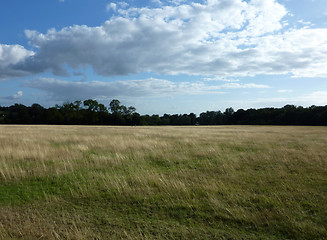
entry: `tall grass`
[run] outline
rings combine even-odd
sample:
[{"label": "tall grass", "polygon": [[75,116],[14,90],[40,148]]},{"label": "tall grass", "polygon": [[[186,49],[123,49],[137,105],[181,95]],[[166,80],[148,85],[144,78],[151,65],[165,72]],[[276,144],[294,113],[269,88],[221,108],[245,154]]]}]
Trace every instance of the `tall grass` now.
[{"label": "tall grass", "polygon": [[0,238],[47,239],[235,239],[327,239],[327,127],[272,127],[250,126],[190,127],[97,127],[75,126],[0,126]]}]

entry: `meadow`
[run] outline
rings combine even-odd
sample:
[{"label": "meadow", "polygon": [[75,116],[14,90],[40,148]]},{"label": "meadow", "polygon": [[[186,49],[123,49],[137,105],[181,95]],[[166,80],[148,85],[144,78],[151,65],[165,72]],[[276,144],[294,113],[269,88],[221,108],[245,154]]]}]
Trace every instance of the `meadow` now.
[{"label": "meadow", "polygon": [[266,126],[127,127],[0,125],[0,239],[270,239],[327,239],[327,127]]}]

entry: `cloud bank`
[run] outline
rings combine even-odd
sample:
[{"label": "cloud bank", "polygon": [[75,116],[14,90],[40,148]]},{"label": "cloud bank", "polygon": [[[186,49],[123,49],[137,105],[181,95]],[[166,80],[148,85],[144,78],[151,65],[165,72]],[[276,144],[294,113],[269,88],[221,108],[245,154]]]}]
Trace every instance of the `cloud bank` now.
[{"label": "cloud bank", "polygon": [[270,88],[269,86],[251,83],[247,84],[233,83],[229,83],[218,85],[210,85],[199,82],[195,83],[189,82],[181,82],[177,83],[169,80],[152,78],[141,80],[134,80],[110,82],[102,82],[98,81],[86,82],[76,82],[66,81],[50,78],[39,78],[26,83],[26,86],[41,90],[47,92],[49,97],[55,100],[62,101],[92,98],[101,98],[105,99],[109,96],[111,98],[118,97],[159,97],[177,95],[187,95],[210,94],[224,94],[223,90],[230,89]]},{"label": "cloud bank", "polygon": [[228,101],[229,104],[235,106],[239,109],[241,108],[245,109],[254,108],[252,107],[259,108],[264,108],[269,106],[274,107],[282,107],[286,105],[291,104],[298,106],[308,107],[314,105],[321,106],[325,106],[327,101],[327,91],[315,91],[310,93],[291,97],[282,97],[266,98],[262,98],[248,99],[240,101],[238,100],[232,101]]},{"label": "cloud bank", "polygon": [[316,29],[307,27],[297,29],[287,28],[284,18],[288,13],[284,6],[280,4],[275,0],[208,0],[200,3],[185,3],[185,1],[174,1],[168,5],[161,1],[158,8],[135,8],[122,4],[110,4],[107,8],[115,14],[100,26],[96,27],[89,27],[85,25],[77,25],[64,28],[60,30],[50,29],[46,34],[26,29],[25,33],[30,43],[35,49],[35,53],[17,45],[1,45],[0,52],[0,79],[46,72],[51,72],[55,75],[62,76],[69,76],[68,68],[76,70],[90,66],[98,75],[109,76],[136,74],[142,72],[154,72],[158,74],[164,74],[175,75],[179,74],[227,77],[239,77],[260,75],[289,74],[295,77],[327,77],[327,28]]}]

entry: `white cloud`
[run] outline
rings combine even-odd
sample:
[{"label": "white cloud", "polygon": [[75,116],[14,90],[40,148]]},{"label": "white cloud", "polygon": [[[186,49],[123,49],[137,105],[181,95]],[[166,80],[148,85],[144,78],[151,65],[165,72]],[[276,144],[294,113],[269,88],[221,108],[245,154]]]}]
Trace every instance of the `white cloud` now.
[{"label": "white cloud", "polygon": [[228,104],[234,106],[239,109],[241,108],[245,109],[252,108],[257,108],[270,107],[268,106],[275,107],[282,107],[288,104],[292,104],[298,106],[308,107],[314,105],[319,106],[323,106],[327,105],[327,91],[314,91],[316,92],[309,93],[302,95],[293,97],[286,97],[264,98],[258,98],[250,100],[234,101],[228,101]]},{"label": "white cloud", "polygon": [[117,5],[118,4],[112,2],[108,4],[106,8],[107,11],[112,11],[110,10],[116,11]]},{"label": "white cloud", "polygon": [[123,2],[118,2],[119,7],[122,8],[126,8],[130,5],[126,2],[125,2],[121,1]]},{"label": "white cloud", "polygon": [[292,90],[286,89],[282,89],[277,91],[279,93],[290,93],[294,91]]},{"label": "white cloud", "polygon": [[119,3],[109,2],[111,3],[107,4],[106,9],[108,11],[115,11],[119,8],[121,9],[126,8],[130,5],[129,4],[125,2],[117,2]]},{"label": "white cloud", "polygon": [[241,89],[248,88],[246,89],[255,88],[269,88],[269,86],[260,84],[256,84],[252,83],[246,84],[235,83],[231,82],[232,83],[227,83],[220,86],[220,88],[225,89]]},{"label": "white cloud", "polygon": [[97,81],[87,82],[75,82],[65,81],[49,78],[40,78],[28,82],[26,86],[47,92],[52,99],[57,100],[71,100],[91,98],[104,98],[127,97],[156,97],[178,95],[219,94],[225,93],[220,90],[226,89],[263,88],[269,87],[267,85],[249,84],[229,83],[220,85],[209,85],[202,82],[175,82],[163,79],[156,79],[152,78],[141,80],[130,80],[126,81],[104,82]]},{"label": "white cloud", "polygon": [[222,93],[216,90],[220,88],[205,85],[201,83],[182,82],[178,83],[162,79],[156,79],[152,78],[141,80],[134,80],[110,82],[102,82],[98,81],[86,82],[73,82],[47,78],[40,78],[29,82],[28,82],[26,86],[42,90],[48,92],[53,99],[60,100],[95,98],[131,97],[163,96],[183,94],[191,94],[189,95],[208,93]]},{"label": "white cloud", "polygon": [[172,4],[179,5],[185,2],[187,0],[168,0],[168,2]]},{"label": "white cloud", "polygon": [[18,92],[12,95],[3,97],[0,97],[0,99],[5,100],[16,100],[20,99],[23,95],[23,91],[18,91]]},{"label": "white cloud", "polygon": [[311,25],[313,24],[309,21],[300,20],[298,21],[300,24],[307,25]]},{"label": "white cloud", "polygon": [[204,76],[203,81],[215,81],[230,82],[237,82],[241,81],[239,79],[235,79],[224,77],[215,76],[213,77],[205,77]]},{"label": "white cloud", "polygon": [[17,69],[11,66],[17,65],[16,64],[24,62],[27,58],[34,55],[34,53],[35,52],[26,50],[25,48],[19,45],[8,45],[0,44],[0,80],[10,78],[10,77],[21,76],[27,74],[26,72],[18,68],[19,69]]},{"label": "white cloud", "polygon": [[23,91],[18,91],[16,94],[12,95],[12,98],[15,99],[21,98],[23,95]]},{"label": "white cloud", "polygon": [[310,105],[315,104],[313,105],[318,105],[323,106],[327,105],[327,91],[316,91],[309,94],[305,95],[300,99],[306,104],[310,103]]},{"label": "white cloud", "polygon": [[18,62],[22,61],[27,57],[33,55],[33,52],[28,51],[23,47],[19,45],[8,45],[0,44],[0,67],[5,67],[13,64],[17,64]]},{"label": "white cloud", "polygon": [[151,2],[158,5],[162,5],[163,3],[162,4],[161,0],[151,0]]},{"label": "white cloud", "polygon": [[32,74],[50,71],[56,75],[68,76],[66,66],[77,70],[90,65],[97,74],[108,76],[134,74],[142,72],[155,72],[159,74],[179,74],[213,76],[224,78],[274,74],[290,74],[296,77],[327,77],[327,28],[311,29],[307,27],[299,29],[285,29],[285,22],[283,18],[289,12],[275,0],[253,0],[249,1],[233,0],[209,0],[204,3],[184,3],[184,1],[174,1],[174,5],[164,5],[154,9],[148,8],[127,8],[126,4],[120,3],[109,3],[108,9],[115,10],[117,14],[98,27],[79,26],[77,25],[65,28],[58,31],[51,29],[45,34],[34,31],[26,30],[26,35],[29,39],[31,44],[38,49],[34,56],[29,58],[23,57],[22,61],[6,67],[8,70],[17,69]]}]

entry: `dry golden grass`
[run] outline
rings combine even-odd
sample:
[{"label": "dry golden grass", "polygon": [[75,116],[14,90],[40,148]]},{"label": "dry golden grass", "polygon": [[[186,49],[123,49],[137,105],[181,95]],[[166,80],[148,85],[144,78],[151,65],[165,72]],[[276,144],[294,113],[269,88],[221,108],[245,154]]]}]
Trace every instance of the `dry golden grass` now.
[{"label": "dry golden grass", "polygon": [[108,238],[143,239],[191,239],[325,239],[327,217],[327,127],[229,126],[205,127],[102,127],[80,126],[9,126],[1,125],[0,131],[0,235],[2,239],[13,238],[36,239],[104,239]]}]

